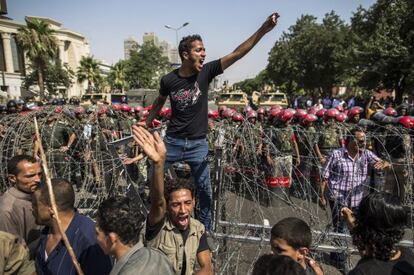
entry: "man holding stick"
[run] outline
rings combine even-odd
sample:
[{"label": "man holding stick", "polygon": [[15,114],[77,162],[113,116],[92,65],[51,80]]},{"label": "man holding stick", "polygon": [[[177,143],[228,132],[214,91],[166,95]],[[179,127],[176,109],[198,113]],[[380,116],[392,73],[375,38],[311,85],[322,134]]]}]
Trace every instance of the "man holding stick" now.
[{"label": "man holding stick", "polygon": [[[109,256],[106,256],[98,244],[95,233],[95,224],[91,219],[76,212],[74,207],[75,195],[72,184],[63,179],[52,179],[53,192],[55,197],[58,214],[63,232],[65,233],[73,249],[81,268],[85,274],[105,275],[110,273],[112,266]],[[40,242],[35,260],[37,274],[76,275],[77,273],[67,249],[62,240],[62,236],[58,227],[58,223],[55,218],[55,214],[51,207],[50,196],[46,185],[42,185],[41,188],[35,191],[33,201],[33,213],[38,224],[46,225],[41,235]]]}]

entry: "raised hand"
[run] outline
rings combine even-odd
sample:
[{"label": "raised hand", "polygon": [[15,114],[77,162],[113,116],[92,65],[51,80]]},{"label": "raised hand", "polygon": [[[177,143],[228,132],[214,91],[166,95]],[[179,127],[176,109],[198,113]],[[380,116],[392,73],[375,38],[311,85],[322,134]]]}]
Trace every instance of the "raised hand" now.
[{"label": "raised hand", "polygon": [[278,18],[280,17],[278,13],[275,12],[270,15],[263,24],[262,27],[264,31],[268,32],[270,31],[276,26]]},{"label": "raised hand", "polygon": [[134,139],[143,150],[146,155],[155,163],[161,163],[165,161],[166,155],[166,148],[164,143],[157,132],[154,132],[154,134],[149,133],[146,129],[140,126],[135,125],[132,127]]}]

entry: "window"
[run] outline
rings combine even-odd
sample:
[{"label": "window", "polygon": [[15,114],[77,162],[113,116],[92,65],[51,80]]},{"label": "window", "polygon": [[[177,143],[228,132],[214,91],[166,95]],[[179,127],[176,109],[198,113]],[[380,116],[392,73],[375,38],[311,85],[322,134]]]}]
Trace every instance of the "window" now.
[{"label": "window", "polygon": [[273,100],[278,101],[285,101],[286,99],[285,95],[274,95],[273,98]]},{"label": "window", "polygon": [[17,35],[13,34],[10,39],[11,45],[12,56],[14,72],[23,74],[25,73],[24,62],[24,57],[22,49],[17,45],[16,40],[16,36]]},{"label": "window", "polygon": [[221,101],[225,101],[229,99],[230,97],[230,95],[221,95],[220,98]]},{"label": "window", "polygon": [[260,97],[260,101],[263,101],[261,102],[266,101],[270,100],[270,96],[268,95],[261,95]]},{"label": "window", "polygon": [[2,35],[0,35],[1,40],[0,41],[0,71],[6,71],[5,61],[4,50]]},{"label": "window", "polygon": [[98,100],[104,99],[103,98],[103,96],[101,95],[93,95],[93,99]]},{"label": "window", "polygon": [[231,100],[238,101],[242,100],[243,96],[244,95],[239,95],[235,94],[237,95],[232,95]]}]

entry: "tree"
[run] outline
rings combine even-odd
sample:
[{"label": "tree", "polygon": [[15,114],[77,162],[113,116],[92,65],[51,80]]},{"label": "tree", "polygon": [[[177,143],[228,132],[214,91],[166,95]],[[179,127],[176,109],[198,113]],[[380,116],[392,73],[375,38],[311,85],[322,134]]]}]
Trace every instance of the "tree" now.
[{"label": "tree", "polygon": [[131,57],[127,62],[126,67],[125,76],[128,83],[129,87],[134,88],[146,88],[155,89],[159,88],[159,81],[161,76],[167,73],[170,68],[169,62],[167,57],[162,56],[161,49],[154,45],[153,42],[148,41],[139,47],[139,51],[131,51]]},{"label": "tree", "polygon": [[358,8],[352,19],[353,44],[355,49],[352,54],[353,54],[354,67],[358,68],[359,72],[359,84],[364,87],[369,89],[384,88],[396,91],[396,101],[400,103],[404,93],[414,90],[414,20],[413,16],[414,12],[414,1],[410,0],[379,0],[368,9]]},{"label": "tree", "polygon": [[79,83],[81,83],[85,81],[87,81],[87,93],[91,93],[92,92],[92,88],[98,84],[101,80],[101,76],[98,61],[91,56],[83,56],[81,60],[80,59],[80,64],[77,73],[77,79]]},{"label": "tree", "polygon": [[268,79],[266,70],[262,70],[255,78],[245,80],[234,84],[235,86],[240,87],[241,90],[249,95],[251,95],[253,91],[261,91],[264,85],[270,83]]},{"label": "tree", "polygon": [[299,89],[304,89],[308,91],[318,90],[322,93],[330,93],[332,87],[341,84],[343,80],[345,69],[343,65],[343,60],[348,46],[347,39],[349,32],[349,28],[333,11],[325,15],[321,24],[317,23],[316,17],[309,15],[303,15],[297,20],[296,24],[290,27],[288,31],[283,33],[281,39],[277,41],[269,54],[267,73],[269,77],[277,86],[284,87],[288,93],[293,93]]},{"label": "tree", "polygon": [[16,38],[17,42],[26,53],[26,55],[30,61],[32,69],[37,72],[37,84],[39,85],[40,93],[40,97],[44,98],[44,74],[48,63],[52,60],[57,58],[58,50],[57,41],[54,35],[55,31],[51,29],[49,24],[43,20],[39,19],[26,19],[27,26],[19,28]]},{"label": "tree", "polygon": [[128,88],[128,84],[126,80],[126,71],[127,61],[121,60],[111,67],[111,69],[107,78],[112,90],[119,90],[122,92]]},{"label": "tree", "polygon": [[[47,88],[49,94],[56,94],[59,87],[63,87],[68,88],[72,85],[72,80],[74,76],[74,72],[69,68],[66,63],[63,67],[60,61],[56,62],[49,62],[45,67],[43,74],[43,78],[44,84]],[[38,69],[35,68],[31,70],[31,73],[26,75],[24,80],[23,85],[28,90],[30,86],[38,84]]]}]

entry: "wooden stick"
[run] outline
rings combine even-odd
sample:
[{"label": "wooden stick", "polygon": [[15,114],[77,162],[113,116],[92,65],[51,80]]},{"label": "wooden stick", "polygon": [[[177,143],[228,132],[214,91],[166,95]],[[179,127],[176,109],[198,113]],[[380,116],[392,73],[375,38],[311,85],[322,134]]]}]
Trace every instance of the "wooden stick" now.
[{"label": "wooden stick", "polygon": [[53,217],[57,221],[58,229],[62,237],[64,243],[68,251],[76,270],[79,275],[84,275],[84,274],[77,259],[73,249],[71,246],[69,241],[62,227],[61,222],[59,218],[57,209],[56,202],[52,186],[50,174],[48,168],[46,157],[41,141],[38,125],[36,117],[34,117],[34,121],[35,127],[36,137],[39,147],[41,160],[42,162],[42,166],[45,176],[49,194],[51,206],[54,213]]}]

